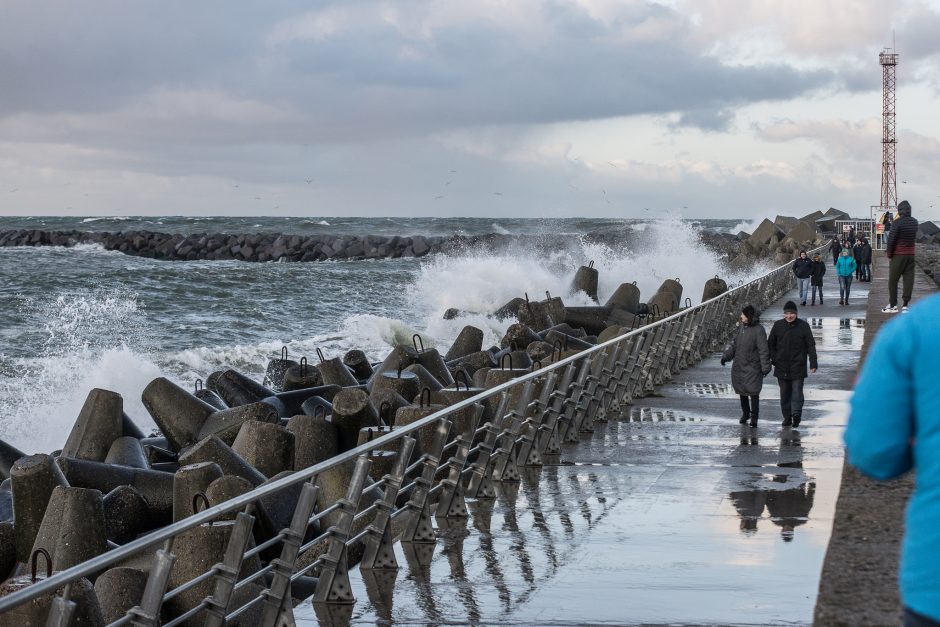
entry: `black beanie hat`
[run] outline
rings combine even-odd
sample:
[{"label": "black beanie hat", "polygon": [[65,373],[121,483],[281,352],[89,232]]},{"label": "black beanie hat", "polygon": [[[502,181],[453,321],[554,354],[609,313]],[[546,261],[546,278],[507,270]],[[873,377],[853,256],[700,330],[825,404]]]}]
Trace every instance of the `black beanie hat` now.
[{"label": "black beanie hat", "polygon": [[750,323],[755,323],[757,316],[757,311],[752,305],[748,304],[742,308],[742,312],[747,318]]},{"label": "black beanie hat", "polygon": [[798,311],[797,306],[793,301],[787,301],[783,308],[784,313],[788,312],[792,312],[796,313]]},{"label": "black beanie hat", "polygon": [[898,212],[906,215],[910,215],[911,211],[911,206],[909,202],[904,200],[897,205]]}]

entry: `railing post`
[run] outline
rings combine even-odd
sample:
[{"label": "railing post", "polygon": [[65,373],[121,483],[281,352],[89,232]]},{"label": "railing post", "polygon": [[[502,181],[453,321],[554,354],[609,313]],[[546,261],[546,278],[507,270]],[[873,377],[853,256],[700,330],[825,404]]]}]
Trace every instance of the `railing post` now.
[{"label": "railing post", "polygon": [[542,389],[540,395],[532,404],[534,409],[533,414],[528,420],[528,425],[521,438],[520,448],[517,458],[517,464],[525,466],[542,466],[541,450],[539,448],[540,440],[548,415],[549,402],[554,391],[558,373],[551,371],[542,382]]},{"label": "railing post", "polygon": [[289,527],[283,530],[284,537],[281,555],[270,563],[274,566],[271,587],[262,593],[264,597],[261,619],[261,626],[266,627],[275,627],[279,625],[290,625],[294,623],[290,590],[291,581],[300,547],[304,539],[315,504],[319,488],[310,480],[303,485]]},{"label": "railing post", "polygon": [[558,433],[559,440],[564,443],[573,443],[579,441],[578,431],[574,423],[574,419],[582,393],[591,369],[592,357],[587,357],[581,360],[577,378],[570,388],[570,394],[566,390],[567,398],[563,400],[564,412],[559,418]]},{"label": "railing post", "polygon": [[244,554],[251,537],[251,532],[255,518],[246,512],[239,512],[233,525],[222,561],[213,566],[217,573],[214,578],[213,592],[207,599],[205,627],[221,627],[225,624],[227,610],[236,581],[244,559]]},{"label": "railing post", "polygon": [[441,481],[443,488],[437,506],[435,515],[444,518],[468,518],[468,513],[464,496],[464,490],[462,478],[463,472],[476,429],[480,419],[485,409],[480,403],[472,407],[473,415],[464,432],[460,434],[455,438],[457,450],[448,463],[448,476]]},{"label": "railing post", "polygon": [[360,571],[381,570],[395,570],[399,568],[395,554],[391,528],[391,514],[395,508],[398,496],[416,441],[411,436],[404,436],[398,456],[390,473],[384,477],[386,487],[382,501],[377,502],[378,509],[372,522],[368,528],[369,532],[364,541],[364,553],[360,566]]},{"label": "railing post", "polygon": [[53,597],[46,623],[46,627],[69,627],[77,604],[69,599],[72,585],[70,582],[64,588],[62,595]]},{"label": "railing post", "polygon": [[149,574],[139,606],[132,607],[127,614],[131,616],[130,625],[137,627],[157,627],[160,623],[161,609],[171,573],[176,557],[171,551],[173,543],[173,537],[165,541],[164,547],[156,551],[154,561]]},{"label": "railing post", "polygon": [[546,409],[546,419],[541,428],[536,445],[541,455],[560,453],[558,433],[559,421],[568,392],[575,375],[576,367],[574,363],[569,363],[562,377],[560,384],[553,389],[549,397],[549,403]]},{"label": "railing post", "polygon": [[491,462],[491,458],[497,444],[500,424],[508,409],[509,397],[508,393],[504,391],[501,395],[494,418],[495,423],[487,422],[484,426],[486,433],[484,440],[479,444],[479,451],[476,459],[471,466],[472,470],[467,487],[467,497],[479,499],[491,499],[497,497],[492,481],[493,465]]},{"label": "railing post", "polygon": [[451,422],[445,418],[440,419],[430,451],[425,452],[424,459],[424,467],[421,475],[415,478],[415,487],[407,506],[412,512],[401,538],[401,542],[430,544],[436,542],[436,538],[431,520],[429,502],[429,494],[451,426]]},{"label": "railing post", "polygon": [[339,500],[339,521],[329,531],[329,548],[323,558],[323,564],[313,598],[314,603],[343,604],[352,604],[356,601],[352,593],[348,575],[347,543],[371,462],[367,455],[359,455],[345,498]]},{"label": "railing post", "polygon": [[508,423],[506,428],[501,431],[500,445],[494,456],[493,480],[498,481],[512,482],[521,479],[512,453],[516,450],[516,441],[528,411],[533,391],[532,381],[525,381],[517,399],[516,408],[510,411],[503,423]]}]

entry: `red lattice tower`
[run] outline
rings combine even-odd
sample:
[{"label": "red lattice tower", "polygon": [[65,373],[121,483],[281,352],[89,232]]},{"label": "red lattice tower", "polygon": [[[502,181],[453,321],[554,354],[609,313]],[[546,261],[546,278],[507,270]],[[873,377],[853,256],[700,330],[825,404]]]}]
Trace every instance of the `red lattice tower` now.
[{"label": "red lattice tower", "polygon": [[886,49],[879,54],[879,61],[883,69],[883,157],[880,206],[887,211],[893,211],[897,205],[896,168],[896,145],[895,122],[896,88],[896,67],[898,63],[898,54],[892,49]]}]

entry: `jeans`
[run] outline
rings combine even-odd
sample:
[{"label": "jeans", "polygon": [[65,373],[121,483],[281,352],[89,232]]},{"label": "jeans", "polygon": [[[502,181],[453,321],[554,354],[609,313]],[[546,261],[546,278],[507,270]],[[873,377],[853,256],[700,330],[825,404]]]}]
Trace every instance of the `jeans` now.
[{"label": "jeans", "polygon": [[817,292],[818,292],[820,304],[823,304],[823,289],[821,285],[819,286],[814,285],[812,288],[812,303],[815,305]]},{"label": "jeans", "polygon": [[804,402],[803,387],[805,379],[801,378],[792,380],[778,378],[781,400],[781,409],[784,419],[801,416]]},{"label": "jeans", "polygon": [[871,281],[871,264],[862,264],[862,279],[866,281]]},{"label": "jeans", "polygon": [[912,295],[913,286],[915,274],[915,259],[913,255],[894,255],[889,262],[889,277],[888,286],[889,304],[896,307],[898,303],[897,293],[899,280],[903,277],[903,305],[908,305]]},{"label": "jeans", "polygon": [[806,301],[809,291],[811,280],[811,278],[798,278],[798,284],[799,288],[800,300],[804,305]]},{"label": "jeans", "polygon": [[847,301],[849,297],[853,276],[852,278],[852,275],[838,277],[840,290],[840,300]]}]

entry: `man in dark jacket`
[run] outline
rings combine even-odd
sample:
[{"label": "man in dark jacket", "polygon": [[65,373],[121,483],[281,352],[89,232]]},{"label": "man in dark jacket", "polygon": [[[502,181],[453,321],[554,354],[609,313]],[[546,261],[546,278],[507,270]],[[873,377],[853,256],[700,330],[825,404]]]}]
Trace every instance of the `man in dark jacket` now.
[{"label": "man in dark jacket", "polygon": [[842,244],[838,238],[839,237],[833,236],[833,238],[829,248],[832,257],[834,265],[837,261],[841,253]]},{"label": "man in dark jacket", "polygon": [[871,276],[872,248],[868,240],[866,236],[862,239],[861,260],[862,276],[861,281],[870,282]]},{"label": "man in dark jacket", "polygon": [[890,313],[898,313],[897,300],[897,291],[899,279],[903,276],[903,305],[900,312],[906,313],[912,294],[915,269],[915,244],[919,226],[918,221],[911,216],[911,205],[905,200],[898,204],[898,217],[893,221],[886,248],[886,256],[889,260],[889,276],[888,283],[889,305],[883,308],[881,312]]},{"label": "man in dark jacket", "polygon": [[809,361],[809,372],[816,373],[818,365],[815,343],[810,326],[806,321],[797,317],[797,305],[789,300],[784,306],[784,319],[775,322],[768,338],[768,343],[771,360],[774,366],[774,374],[777,378],[780,390],[782,414],[784,418],[782,426],[787,427],[791,426],[796,427],[800,424],[804,399],[803,386],[807,373],[807,357]]},{"label": "man in dark jacket", "polygon": [[799,292],[802,306],[805,306],[810,287],[812,272],[812,263],[808,257],[805,250],[801,250],[798,257],[794,262],[792,269],[798,280]]},{"label": "man in dark jacket", "polygon": [[862,251],[863,243],[861,238],[858,238],[855,243],[852,250],[852,255],[856,262],[855,280],[861,280],[862,276]]}]

